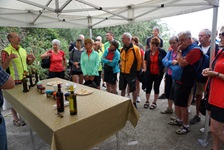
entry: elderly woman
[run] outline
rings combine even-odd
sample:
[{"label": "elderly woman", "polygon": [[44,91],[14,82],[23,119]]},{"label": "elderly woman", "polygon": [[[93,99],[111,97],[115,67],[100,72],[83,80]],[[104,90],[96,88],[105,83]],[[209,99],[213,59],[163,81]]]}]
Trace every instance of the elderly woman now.
[{"label": "elderly woman", "polygon": [[153,110],[154,109],[158,106],[157,105],[156,103],[159,95],[159,89],[161,81],[163,77],[164,71],[164,67],[162,63],[162,59],[166,56],[166,51],[160,48],[159,49],[160,43],[160,39],[157,37],[153,37],[150,42],[150,49],[147,50],[145,54],[144,62],[143,67],[143,71],[145,71],[146,83],[145,81],[146,89],[146,103],[144,104],[144,108],[146,109],[148,108],[150,104],[149,100],[152,87],[153,83],[154,85],[154,92],[155,92],[154,96],[154,100],[149,108]]},{"label": "elderly woman", "polygon": [[[82,53],[81,58],[81,68],[83,73],[84,79],[87,84],[87,82],[91,82],[93,81],[97,84],[97,78],[94,77],[99,76],[98,70],[99,68],[99,56],[97,52],[93,50],[93,41],[90,39],[88,38],[84,40],[84,45],[85,51]],[[100,85],[96,85],[98,87]]]},{"label": "elderly woman", "polygon": [[49,78],[59,77],[60,78],[64,79],[65,74],[64,72],[66,68],[66,64],[65,53],[63,50],[60,50],[60,41],[56,39],[55,38],[52,42],[52,50],[50,50],[46,52],[40,56],[42,60],[43,59],[47,57],[50,57],[50,62],[51,62],[49,70]]},{"label": "elderly woman", "polygon": [[173,113],[172,105],[174,100],[171,94],[171,89],[173,81],[172,78],[172,66],[177,64],[178,63],[176,59],[177,55],[178,42],[178,38],[175,36],[174,36],[169,39],[169,42],[171,49],[163,59],[162,61],[164,66],[167,68],[165,78],[166,78],[165,83],[165,93],[166,97],[168,100],[168,106],[166,110],[161,111],[162,114],[168,114]]},{"label": "elderly woman", "polygon": [[[223,94],[224,86],[224,65],[223,67],[224,61],[224,47],[222,47],[218,52],[218,53],[212,63],[212,68],[207,68],[203,70],[202,74],[205,76],[209,77],[209,80],[208,85],[210,90],[209,91],[208,103],[209,106],[207,107],[210,112],[211,122],[210,126],[212,135],[213,143],[212,149],[215,150],[220,150],[221,143],[222,144],[224,144],[224,92]],[[224,43],[224,25],[221,29],[220,38],[221,39],[220,43]]]},{"label": "elderly woman", "polygon": [[115,94],[117,93],[116,91],[117,73],[121,72],[120,71],[119,67],[119,63],[118,63],[120,59],[120,52],[118,50],[119,43],[117,41],[113,40],[110,44],[110,47],[104,51],[104,53],[102,57],[102,63],[104,63],[104,80],[106,83],[107,87],[107,91]]}]

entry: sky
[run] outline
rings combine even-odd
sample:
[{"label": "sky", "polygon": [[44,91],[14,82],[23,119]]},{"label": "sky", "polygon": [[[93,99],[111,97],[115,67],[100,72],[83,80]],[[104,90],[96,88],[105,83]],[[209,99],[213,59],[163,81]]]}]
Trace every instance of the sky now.
[{"label": "sky", "polygon": [[[162,18],[161,21],[168,24],[168,28],[169,26],[174,32],[173,36],[180,32],[186,30],[190,30],[192,34],[192,37],[194,37],[198,38],[198,35],[201,30],[207,28],[211,30],[212,30],[212,23],[213,13],[213,9],[207,9],[209,10],[205,10],[193,13],[182,15],[172,17]],[[217,28],[219,32],[220,27],[224,25],[224,0],[220,0],[219,3],[218,13],[218,17]]]}]

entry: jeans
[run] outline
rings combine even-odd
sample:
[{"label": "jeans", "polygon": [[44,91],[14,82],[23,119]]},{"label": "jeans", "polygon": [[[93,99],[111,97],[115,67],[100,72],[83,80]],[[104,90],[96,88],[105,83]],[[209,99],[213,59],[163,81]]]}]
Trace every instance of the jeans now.
[{"label": "jeans", "polygon": [[7,150],[7,142],[6,129],[4,117],[3,118],[2,114],[0,114],[0,150]]}]

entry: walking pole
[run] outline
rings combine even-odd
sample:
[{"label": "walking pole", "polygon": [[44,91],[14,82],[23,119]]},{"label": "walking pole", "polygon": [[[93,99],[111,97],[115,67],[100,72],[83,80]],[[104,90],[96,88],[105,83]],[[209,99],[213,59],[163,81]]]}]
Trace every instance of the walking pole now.
[{"label": "walking pole", "polygon": [[205,125],[204,129],[205,127],[204,134],[204,138],[202,139],[198,139],[198,141],[201,145],[205,147],[206,145],[207,147],[208,141],[208,136],[209,122],[209,116],[208,111],[206,111],[205,121]]}]

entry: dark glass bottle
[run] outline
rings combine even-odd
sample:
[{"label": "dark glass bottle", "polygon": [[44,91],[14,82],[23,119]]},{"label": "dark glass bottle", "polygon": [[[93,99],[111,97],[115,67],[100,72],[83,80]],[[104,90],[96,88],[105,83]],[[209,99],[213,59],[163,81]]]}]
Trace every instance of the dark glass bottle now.
[{"label": "dark glass bottle", "polygon": [[70,115],[76,115],[77,113],[77,103],[76,94],[74,94],[74,89],[73,85],[71,86],[70,87],[70,92],[71,92],[68,98],[69,101]]},{"label": "dark glass bottle", "polygon": [[28,75],[30,83],[30,87],[36,86],[35,85],[35,81],[33,79],[33,75],[31,70],[29,70],[29,75]]},{"label": "dark glass bottle", "polygon": [[64,112],[64,99],[63,92],[61,90],[61,86],[62,85],[58,84],[58,90],[56,94],[57,111],[60,112]]},{"label": "dark glass bottle", "polygon": [[28,73],[24,71],[23,76],[22,82],[23,86],[23,92],[28,92],[30,88],[29,85],[27,77]]},{"label": "dark glass bottle", "polygon": [[35,77],[35,85],[38,81],[39,83],[39,75],[37,70],[36,69],[34,73]]}]

